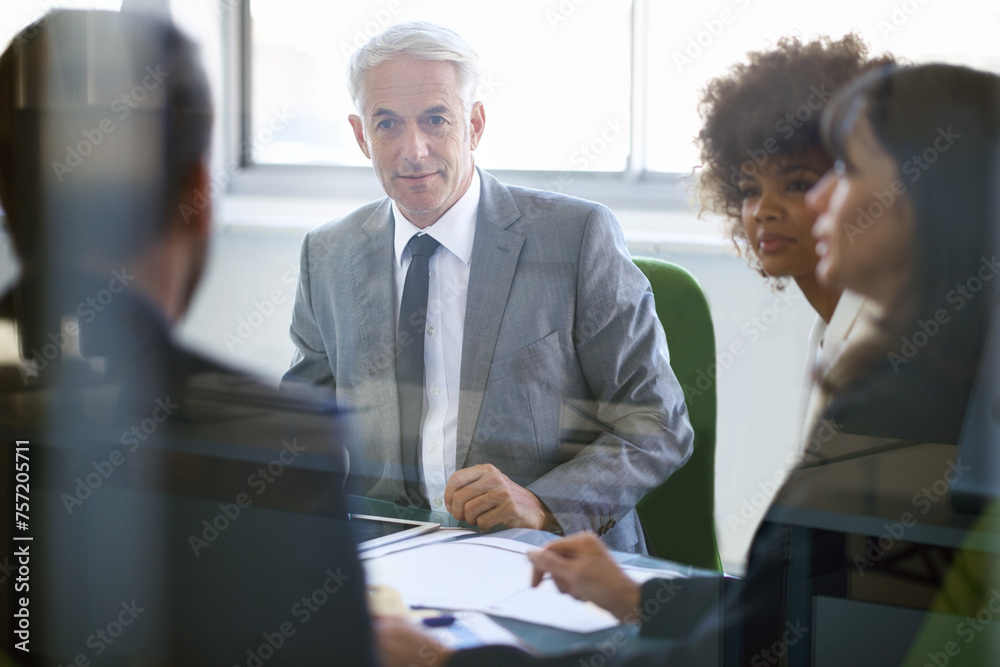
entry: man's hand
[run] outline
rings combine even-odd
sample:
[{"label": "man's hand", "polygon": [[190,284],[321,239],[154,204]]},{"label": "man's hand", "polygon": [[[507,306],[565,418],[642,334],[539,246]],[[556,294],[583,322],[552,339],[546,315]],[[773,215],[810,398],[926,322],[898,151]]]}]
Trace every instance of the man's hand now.
[{"label": "man's hand", "polygon": [[409,667],[414,664],[418,664],[422,667],[444,667],[454,652],[420,630],[409,620],[400,616],[382,616],[374,618],[374,625],[378,660],[381,667]]},{"label": "man's hand", "polygon": [[483,531],[501,525],[511,528],[528,528],[544,530],[558,530],[558,523],[541,501],[530,491],[514,483],[494,466],[490,464],[482,464],[456,471],[449,479],[444,496],[446,509],[457,519],[475,525]]},{"label": "man's hand", "polygon": [[629,578],[617,565],[600,539],[593,532],[583,532],[548,544],[543,548],[527,554],[534,567],[532,586],[539,586],[545,574],[550,574],[559,590],[583,601],[591,601],[612,613],[621,621],[635,618],[641,595],[640,586]]}]

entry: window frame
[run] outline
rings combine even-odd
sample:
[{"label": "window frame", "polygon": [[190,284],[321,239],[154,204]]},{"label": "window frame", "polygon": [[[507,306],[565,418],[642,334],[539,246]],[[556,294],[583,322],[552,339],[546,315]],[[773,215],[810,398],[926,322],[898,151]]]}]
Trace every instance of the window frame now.
[{"label": "window frame", "polygon": [[[385,194],[370,167],[257,164],[242,147],[252,143],[253,42],[249,0],[238,0],[233,10],[223,12],[223,65],[225,73],[220,127],[223,137],[218,164],[234,165],[225,191],[232,196],[245,196],[360,199],[375,200],[383,198]],[[638,210],[690,210],[684,174],[655,172],[644,170],[645,112],[645,52],[647,0],[633,0],[631,10],[630,104],[629,151],[625,169],[620,172],[511,170],[494,170],[481,165],[506,184],[556,191],[600,202],[611,207]]]}]

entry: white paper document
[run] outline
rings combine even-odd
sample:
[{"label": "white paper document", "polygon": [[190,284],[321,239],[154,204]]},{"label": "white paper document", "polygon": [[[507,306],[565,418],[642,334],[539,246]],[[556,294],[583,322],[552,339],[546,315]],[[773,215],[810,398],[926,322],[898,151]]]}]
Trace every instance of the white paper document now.
[{"label": "white paper document", "polygon": [[552,579],[546,579],[536,588],[530,587],[530,583],[522,589],[486,608],[487,613],[576,632],[585,633],[593,632],[617,626],[620,622],[613,614],[590,602],[582,602],[560,592]]},{"label": "white paper document", "polygon": [[526,554],[532,551],[539,549],[539,547],[528,543],[501,537],[487,535],[463,539],[461,544],[468,545],[480,545],[504,550],[516,553]]},{"label": "white paper document", "polygon": [[393,553],[410,549],[428,544],[450,540],[465,535],[475,534],[475,530],[442,528],[432,533],[416,536],[401,542],[392,543],[385,546],[358,552],[359,559],[363,560],[381,557]]},{"label": "white paper document", "polygon": [[590,603],[584,603],[560,592],[550,580],[535,589],[531,587],[532,566],[525,553],[538,547],[488,536],[451,542],[426,545],[365,560],[364,565],[368,583],[386,585],[397,589],[407,605],[445,609],[478,611],[583,633],[592,632],[616,626],[619,622],[613,615]]},{"label": "white paper document", "polygon": [[628,565],[621,565],[622,569],[627,576],[637,583],[641,584],[654,578],[668,579],[681,578],[687,578],[687,576],[679,572],[669,570],[648,568]]}]

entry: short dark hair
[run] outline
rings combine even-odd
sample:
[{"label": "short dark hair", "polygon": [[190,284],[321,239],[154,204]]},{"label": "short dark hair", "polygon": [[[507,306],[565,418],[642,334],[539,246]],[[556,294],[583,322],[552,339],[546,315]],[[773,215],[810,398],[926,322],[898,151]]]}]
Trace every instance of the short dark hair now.
[{"label": "short dark hair", "polygon": [[740,221],[741,198],[739,183],[744,176],[752,175],[764,157],[796,155],[814,150],[821,151],[820,122],[822,109],[837,90],[863,72],[893,62],[892,56],[868,57],[869,48],[859,36],[851,33],[839,40],[823,37],[804,43],[796,37],[783,37],[773,49],[749,53],[745,62],[737,63],[724,75],[712,80],[703,91],[698,108],[704,124],[697,138],[700,154],[699,191],[702,209],[726,218],[727,232],[740,252],[746,251],[748,242]]},{"label": "short dark hair", "polygon": [[168,21],[142,14],[99,11],[57,11],[51,12],[16,35],[0,58],[0,187],[14,246],[23,263],[30,264],[41,250],[41,239],[66,236],[84,244],[79,250],[100,252],[111,262],[131,254],[162,233],[168,220],[177,212],[178,198],[190,180],[193,167],[207,156],[210,145],[212,109],[210,93],[195,44]]}]

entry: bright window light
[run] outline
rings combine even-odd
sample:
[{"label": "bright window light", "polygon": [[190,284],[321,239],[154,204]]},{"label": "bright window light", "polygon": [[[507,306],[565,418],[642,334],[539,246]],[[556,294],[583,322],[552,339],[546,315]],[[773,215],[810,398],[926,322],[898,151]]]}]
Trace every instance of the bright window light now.
[{"label": "bright window light", "polygon": [[346,117],[355,111],[346,90],[346,68],[349,55],[365,40],[391,24],[414,19],[428,20],[451,28],[467,39],[480,56],[485,79],[479,95],[486,108],[487,128],[477,154],[477,163],[495,169],[621,171],[625,166],[629,148],[630,59],[630,1],[617,0],[583,3],[540,3],[536,0],[470,3],[466,0],[386,0],[332,4],[327,0],[252,0],[253,38],[253,136],[268,136],[266,129],[285,110],[295,118],[270,141],[257,141],[254,160],[260,163],[348,165],[368,165],[356,143]]}]

